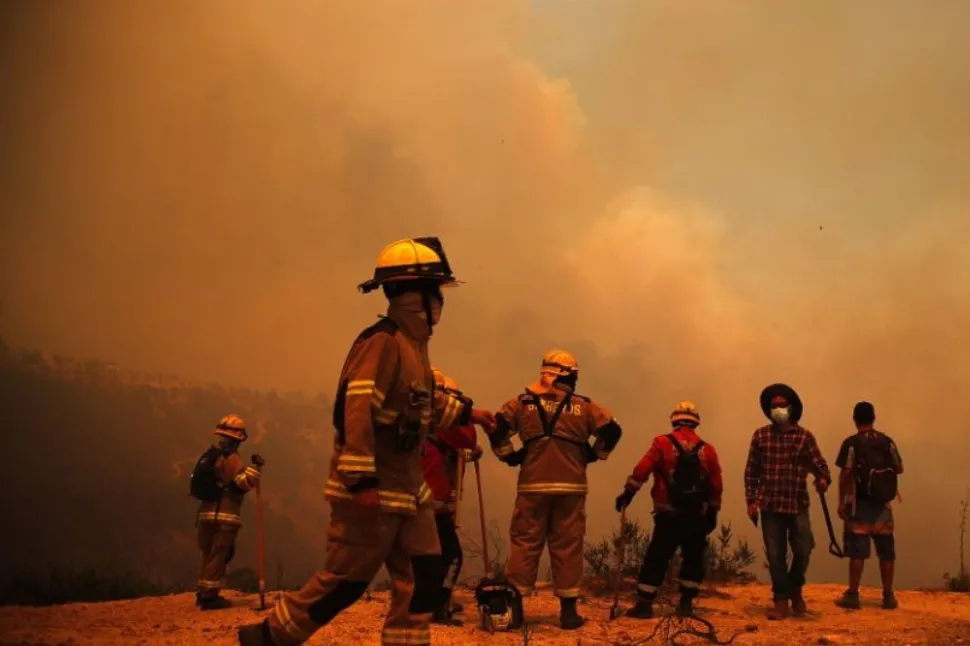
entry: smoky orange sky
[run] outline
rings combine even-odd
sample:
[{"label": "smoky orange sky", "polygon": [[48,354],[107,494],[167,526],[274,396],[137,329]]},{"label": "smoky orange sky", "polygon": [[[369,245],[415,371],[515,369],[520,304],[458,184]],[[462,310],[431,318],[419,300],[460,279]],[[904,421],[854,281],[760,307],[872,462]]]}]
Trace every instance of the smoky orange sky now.
[{"label": "smoky orange sky", "polygon": [[[543,351],[558,345],[574,351],[581,365],[580,389],[614,410],[626,433],[610,464],[591,466],[590,535],[597,538],[615,524],[612,498],[679,398],[696,400],[705,421],[701,431],[721,453],[728,490],[725,515],[758,544],[756,530],[743,524],[742,471],[751,431],[763,422],[756,398],[767,382],[791,382],[806,402],[805,421],[833,462],[856,400],[869,399],[907,461],[897,513],[900,585],[933,585],[958,563],[957,503],[968,488],[970,421],[970,4],[960,1],[653,2],[465,0],[461,2],[4,2],[1,28],[0,179],[0,333],[13,344],[114,361],[132,368],[248,386],[330,393],[350,341],[384,306],[381,296],[356,293],[383,244],[403,236],[440,235],[464,286],[450,294],[431,357],[483,405],[496,408],[534,378]],[[816,508],[814,578],[841,578],[844,565],[825,554],[826,531]],[[495,517],[508,522],[514,471],[492,463]],[[646,494],[633,507],[648,518]]]}]

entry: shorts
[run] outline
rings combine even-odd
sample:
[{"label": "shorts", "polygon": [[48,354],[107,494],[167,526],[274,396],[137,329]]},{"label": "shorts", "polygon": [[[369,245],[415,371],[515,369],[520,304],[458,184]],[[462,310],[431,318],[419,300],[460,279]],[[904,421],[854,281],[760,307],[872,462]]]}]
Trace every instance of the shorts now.
[{"label": "shorts", "polygon": [[846,532],[844,536],[845,552],[848,558],[856,560],[867,560],[871,554],[871,543],[874,543],[877,556],[880,562],[895,562],[895,543],[893,534],[858,534]]}]

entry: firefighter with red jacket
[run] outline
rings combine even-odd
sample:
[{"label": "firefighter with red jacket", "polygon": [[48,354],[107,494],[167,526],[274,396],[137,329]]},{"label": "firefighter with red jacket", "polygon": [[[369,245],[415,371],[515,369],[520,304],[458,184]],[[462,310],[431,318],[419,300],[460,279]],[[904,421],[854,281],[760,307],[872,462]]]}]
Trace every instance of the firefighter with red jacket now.
[{"label": "firefighter with red jacket", "polygon": [[[459,604],[453,603],[452,594],[461,572],[463,561],[463,554],[457,530],[456,517],[458,501],[459,478],[463,477],[463,463],[478,460],[482,454],[482,449],[477,443],[477,435],[475,426],[454,424],[450,427],[434,426],[425,441],[422,456],[422,469],[425,480],[432,492],[435,518],[444,567],[446,572],[438,603],[432,616],[432,623],[455,626],[463,624],[453,616],[464,610]],[[462,401],[468,400],[456,381],[446,376],[439,370],[433,368],[436,390]]]},{"label": "firefighter with red jacket", "polygon": [[654,506],[655,526],[639,576],[637,604],[625,613],[629,617],[641,619],[653,617],[653,602],[665,577],[670,560],[679,548],[683,558],[679,577],[681,599],[676,612],[682,616],[689,616],[705,573],[705,554],[709,534],[716,528],[723,490],[722,472],[717,454],[713,446],[699,438],[696,431],[701,417],[692,401],[683,401],[676,405],[670,417],[672,432],[655,438],[650,448],[634,469],[616,503],[617,512],[625,509],[650,476],[655,476],[651,493]]}]

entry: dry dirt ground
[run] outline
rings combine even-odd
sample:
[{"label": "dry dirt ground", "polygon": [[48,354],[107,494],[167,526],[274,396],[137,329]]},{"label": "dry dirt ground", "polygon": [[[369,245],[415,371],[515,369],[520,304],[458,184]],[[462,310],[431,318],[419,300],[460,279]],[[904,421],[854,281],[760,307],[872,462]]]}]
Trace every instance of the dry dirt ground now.
[{"label": "dry dirt ground", "polygon": [[[889,612],[879,609],[879,591],[863,590],[864,608],[856,612],[843,611],[832,604],[843,588],[835,585],[814,585],[805,589],[811,612],[808,617],[770,623],[764,615],[771,593],[762,585],[724,587],[700,599],[698,614],[714,624],[722,641],[744,630],[734,642],[738,645],[795,644],[856,644],[865,645],[970,644],[970,596],[937,592],[898,592],[900,609]],[[236,625],[258,620],[257,597],[228,593],[235,603],[235,608],[204,613],[194,608],[191,594],[102,603],[76,604],[44,608],[0,607],[0,645],[88,645],[234,645]],[[644,641],[660,620],[636,621],[623,618],[608,623],[610,599],[590,598],[580,608],[589,621],[582,630],[567,634],[557,627],[558,602],[546,592],[527,600],[526,610],[533,625],[529,645],[586,646],[621,644],[664,644],[663,638]],[[308,642],[313,645],[338,645],[345,646],[377,644],[387,596],[377,595],[370,601],[359,602]],[[525,643],[523,633],[499,633],[491,635],[471,625],[459,628],[433,628],[432,641],[434,645],[476,644],[505,645]],[[710,643],[695,637],[680,636],[676,643],[695,644]],[[471,598],[466,594],[459,599],[472,611]],[[271,605],[275,592],[266,599]]]}]

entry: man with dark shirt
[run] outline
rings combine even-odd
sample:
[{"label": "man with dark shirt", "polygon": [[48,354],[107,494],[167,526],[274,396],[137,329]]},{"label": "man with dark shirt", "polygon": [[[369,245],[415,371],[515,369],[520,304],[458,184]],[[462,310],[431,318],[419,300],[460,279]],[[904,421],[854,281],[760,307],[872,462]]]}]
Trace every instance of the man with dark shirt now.
[{"label": "man with dark shirt", "polygon": [[[807,611],[802,589],[814,542],[809,517],[809,497],[805,481],[809,472],[815,475],[815,488],[823,494],[831,482],[829,468],[819,449],[814,435],[798,424],[804,407],[795,390],[784,384],[773,384],[763,391],[760,398],[761,410],[772,423],[756,430],[753,435],[745,471],[745,490],[749,516],[756,525],[761,516],[763,537],[771,575],[774,606],[768,617],[777,620],[787,617],[790,603],[793,614],[804,615]],[[787,562],[787,545],[791,546],[792,558],[790,568]]]},{"label": "man with dark shirt", "polygon": [[[871,553],[871,543],[875,544],[883,587],[883,608],[892,610],[898,607],[893,588],[895,554],[893,514],[890,501],[884,500],[894,494],[896,476],[903,473],[903,464],[895,443],[889,436],[874,429],[875,414],[873,405],[868,402],[858,402],[852,414],[858,432],[843,441],[836,463],[841,470],[839,482],[839,517],[845,520],[845,551],[850,560],[849,571],[849,588],[836,603],[841,608],[860,609],[859,587],[865,563]],[[873,478],[881,478],[884,483],[887,477],[891,483],[889,493],[874,491],[881,486]]]}]

